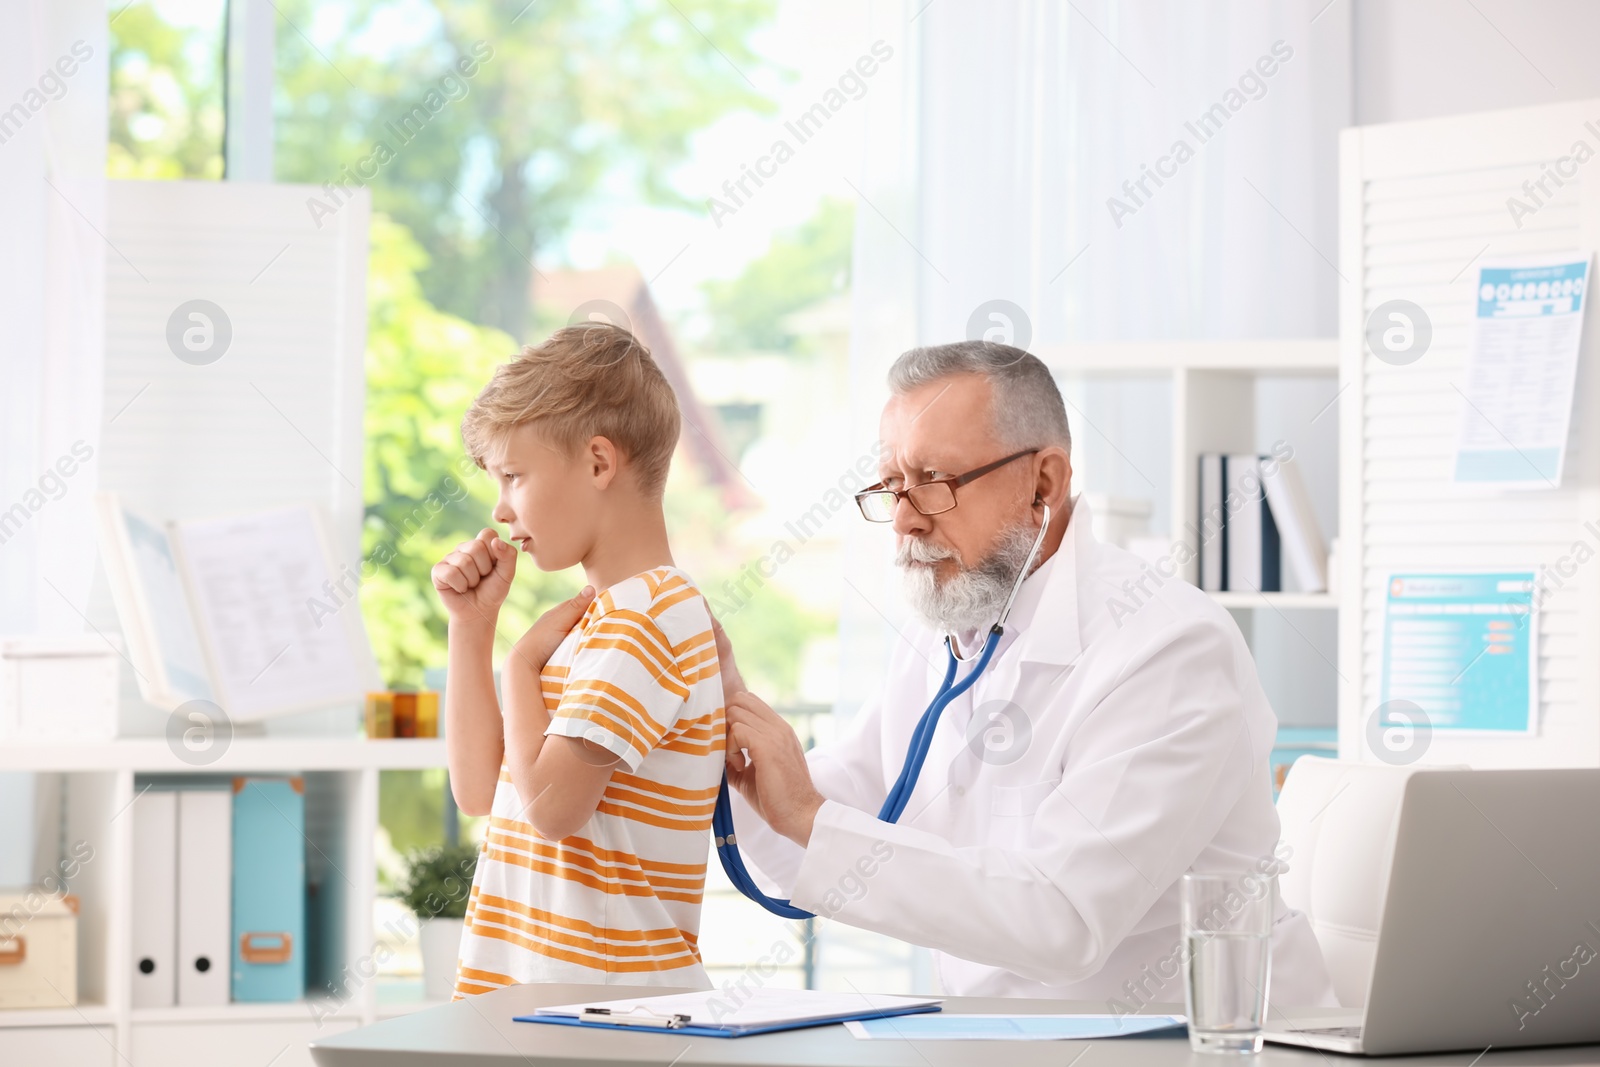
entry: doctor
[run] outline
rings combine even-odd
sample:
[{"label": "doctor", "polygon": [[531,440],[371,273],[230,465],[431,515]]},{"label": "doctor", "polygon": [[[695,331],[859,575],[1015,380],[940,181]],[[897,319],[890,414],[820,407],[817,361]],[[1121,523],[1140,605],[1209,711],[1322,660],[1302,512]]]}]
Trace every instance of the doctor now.
[{"label": "doctor", "polygon": [[[863,516],[892,522],[897,564],[918,623],[903,629],[888,662],[884,685],[830,745],[806,753],[789,725],[744,685],[722,640],[729,732],[728,771],[738,847],[766,888],[809,911],[933,949],[942,990],[950,994],[1081,999],[1126,1006],[1183,999],[1177,882],[1186,870],[1264,870],[1283,859],[1267,764],[1277,724],[1240,633],[1224,609],[1184,580],[1163,577],[1131,554],[1094,540],[1087,503],[1072,498],[1069,430],[1062,397],[1042,361],[1010,346],[974,341],[909,350],[889,370],[890,399],[881,414],[881,488],[895,494],[861,500]],[[957,654],[973,657],[1007,599],[1039,532],[1046,505],[1052,518],[987,671],[943,712],[919,780],[896,824],[875,817],[902,768],[914,727],[946,673],[945,633],[954,634]],[[1320,952],[1306,918],[1281,906],[1272,939],[1272,1002],[1281,1006],[1335,1003]]]}]

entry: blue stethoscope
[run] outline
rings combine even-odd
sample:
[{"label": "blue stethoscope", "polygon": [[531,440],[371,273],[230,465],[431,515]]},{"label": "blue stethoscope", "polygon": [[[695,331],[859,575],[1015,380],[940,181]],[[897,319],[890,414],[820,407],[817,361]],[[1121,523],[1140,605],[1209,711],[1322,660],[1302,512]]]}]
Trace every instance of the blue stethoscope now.
[{"label": "blue stethoscope", "polygon": [[[1049,526],[1051,513],[1046,503],[1040,528],[1025,562],[997,619],[989,632],[973,669],[958,682],[954,682],[958,661],[965,662],[956,654],[953,636],[946,635],[948,665],[940,688],[926,709],[913,732],[901,773],[890,790],[878,814],[879,819],[889,823],[897,822],[910,799],[931,746],[934,733],[943,710],[971,687],[988,665],[1000,640],[1008,615],[1024,581],[1031,572]],[[814,917],[812,913],[796,907],[786,900],[769,897],[760,890],[744,865],[736,841],[727,777],[724,773],[713,816],[714,840],[723,868],[733,885],[744,895],[779,917],[802,920]]]}]

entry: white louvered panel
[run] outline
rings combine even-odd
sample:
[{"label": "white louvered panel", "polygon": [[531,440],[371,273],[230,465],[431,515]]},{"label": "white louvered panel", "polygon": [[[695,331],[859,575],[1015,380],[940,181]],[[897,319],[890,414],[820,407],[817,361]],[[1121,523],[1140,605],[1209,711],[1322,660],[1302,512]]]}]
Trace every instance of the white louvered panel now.
[{"label": "white louvered panel", "polygon": [[[366,265],[368,198],[363,191],[318,228],[306,208],[307,198],[323,191],[304,186],[213,182],[112,181],[108,185],[104,428],[100,453],[100,488],[121,494],[130,508],[158,522],[216,516],[309,501],[321,506],[339,559],[354,565],[360,560],[365,390]],[[181,361],[167,344],[167,323],[178,306],[198,298],[221,306],[232,324],[232,342],[219,360],[201,367]],[[133,677],[125,674],[124,727],[134,732],[160,729],[161,719],[138,698]],[[97,581],[87,612],[93,625],[110,632],[119,628],[106,583]]]},{"label": "white louvered panel", "polygon": [[[1458,170],[1418,167],[1416,173],[1380,175],[1385,179],[1381,184],[1370,184],[1365,187],[1366,201],[1369,205],[1382,205],[1396,201],[1421,202],[1435,205],[1439,213],[1447,213],[1449,209],[1443,202],[1450,198],[1479,197],[1502,207],[1507,188],[1513,188],[1537,172],[1514,161],[1497,165],[1471,166]],[[1370,217],[1365,220],[1370,224],[1374,219]],[[1414,127],[1426,125],[1417,122]]]},{"label": "white louvered panel", "polygon": [[[1600,525],[1584,526],[1597,517],[1596,450],[1590,424],[1600,420],[1592,363],[1595,317],[1589,316],[1564,482],[1557,490],[1499,492],[1456,488],[1451,481],[1468,364],[1472,293],[1479,259],[1587,248],[1600,244],[1600,162],[1583,168],[1518,227],[1507,208],[1507,197],[1524,195],[1522,182],[1539,179],[1543,162],[1567,154],[1596,105],[1588,102],[1346,131],[1341,146],[1341,363],[1349,403],[1341,414],[1347,466],[1341,482],[1341,534],[1348,566],[1342,578],[1340,752],[1369,760],[1363,735],[1367,718],[1379,703],[1386,576],[1396,571],[1554,568],[1583,544],[1596,556],[1558,586],[1552,578],[1540,603],[1538,665],[1541,730],[1530,740],[1464,738],[1435,733],[1426,761],[1512,766],[1600,764],[1600,625]],[[1367,351],[1362,334],[1367,314],[1392,299],[1407,299],[1425,308],[1433,328],[1431,347],[1418,363],[1395,367]]]},{"label": "white louvered panel", "polygon": [[[105,409],[109,418],[101,458],[102,487],[125,495],[130,506],[158,520],[202,517],[312,500],[323,506],[342,559],[359,559],[364,395],[366,200],[364,194],[317,228],[306,208],[307,197],[322,191],[300,186],[233,183],[110,182],[107,237],[117,252],[108,257]],[[232,344],[218,361],[198,367],[178,360],[167,344],[167,322],[175,308],[192,299],[206,299],[222,307],[232,324]]]}]

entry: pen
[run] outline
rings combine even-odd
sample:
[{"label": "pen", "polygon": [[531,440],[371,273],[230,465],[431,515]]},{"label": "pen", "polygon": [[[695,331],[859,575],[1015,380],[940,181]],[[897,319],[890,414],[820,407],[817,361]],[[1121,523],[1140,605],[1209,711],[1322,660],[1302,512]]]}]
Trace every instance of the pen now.
[{"label": "pen", "polygon": [[654,1027],[666,1029],[677,1029],[688,1025],[691,1020],[690,1015],[678,1013],[667,1015],[659,1015],[642,1008],[635,1008],[623,1013],[617,1013],[608,1008],[593,1007],[584,1009],[580,1017],[582,1021],[602,1021],[617,1025]]}]

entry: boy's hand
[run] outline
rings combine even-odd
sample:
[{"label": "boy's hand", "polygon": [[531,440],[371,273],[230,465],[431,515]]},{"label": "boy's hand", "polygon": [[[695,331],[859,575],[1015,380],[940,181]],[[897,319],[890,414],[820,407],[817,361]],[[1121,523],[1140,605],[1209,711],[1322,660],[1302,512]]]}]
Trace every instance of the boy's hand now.
[{"label": "boy's hand", "polygon": [[432,568],[432,581],[452,621],[484,621],[492,624],[509,592],[516,567],[517,548],[500,539],[495,529],[485,528],[475,539],[463,542]]},{"label": "boy's hand", "polygon": [[586,585],[577,595],[548,609],[515,644],[512,655],[536,673],[541,671],[563,640],[579,622],[595,598],[595,588]]}]

